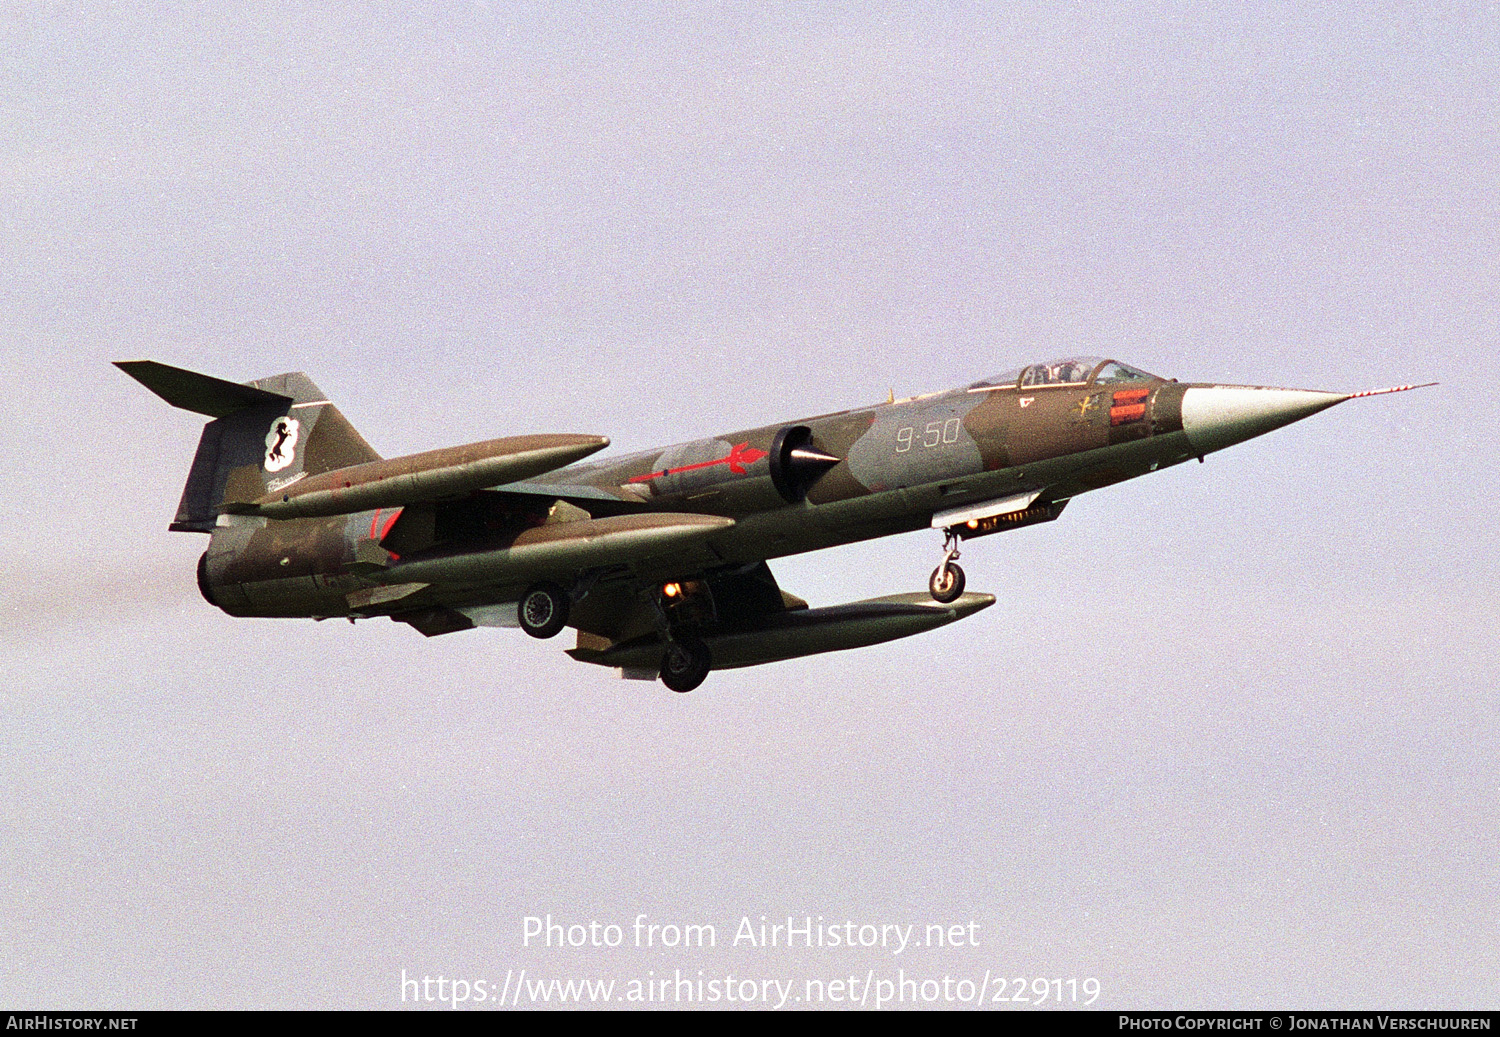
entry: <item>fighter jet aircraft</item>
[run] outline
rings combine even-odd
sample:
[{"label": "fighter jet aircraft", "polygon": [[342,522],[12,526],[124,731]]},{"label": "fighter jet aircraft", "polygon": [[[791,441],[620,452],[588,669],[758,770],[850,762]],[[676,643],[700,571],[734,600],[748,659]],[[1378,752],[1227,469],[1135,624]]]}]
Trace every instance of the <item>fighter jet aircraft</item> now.
[{"label": "fighter jet aircraft", "polygon": [[[389,618],[432,636],[483,626],[517,626],[538,639],[576,628],[572,657],[686,693],[712,671],[876,644],[944,626],[994,604],[991,594],[966,593],[958,547],[967,539],[1056,519],[1074,496],[1222,450],[1356,397],[1406,391],[1411,385],[1348,394],[1255,386],[1178,383],[1106,358],[1078,357],[1030,365],[958,389],[751,429],[608,460],[580,461],[609,445],[601,435],[534,435],[497,439],[383,460],[305,374],[293,372],[239,384],[145,360],[116,364],[171,405],[209,416],[171,529],[210,535],[197,569],[202,596],[231,616]],[[943,549],[927,589],[817,609],[779,588],[766,560],[923,528],[941,531]]]}]

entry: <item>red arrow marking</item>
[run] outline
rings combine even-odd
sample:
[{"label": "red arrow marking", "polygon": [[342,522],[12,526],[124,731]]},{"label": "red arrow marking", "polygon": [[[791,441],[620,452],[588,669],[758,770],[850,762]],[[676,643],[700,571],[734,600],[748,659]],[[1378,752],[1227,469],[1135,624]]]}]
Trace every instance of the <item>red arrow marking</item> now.
[{"label": "red arrow marking", "polygon": [[630,478],[627,483],[648,482],[655,479],[683,472],[702,469],[726,463],[733,474],[740,475],[746,474],[746,466],[754,463],[768,456],[767,452],[751,448],[747,442],[734,445],[726,457],[715,460],[654,472]]}]

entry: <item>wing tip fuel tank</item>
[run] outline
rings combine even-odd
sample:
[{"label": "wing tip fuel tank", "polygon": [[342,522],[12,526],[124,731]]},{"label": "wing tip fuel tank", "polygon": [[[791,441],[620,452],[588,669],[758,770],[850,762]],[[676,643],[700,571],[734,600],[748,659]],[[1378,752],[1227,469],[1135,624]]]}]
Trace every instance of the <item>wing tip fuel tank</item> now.
[{"label": "wing tip fuel tank", "polygon": [[399,506],[440,497],[453,496],[527,479],[575,462],[610,445],[607,437],[587,435],[533,435],[490,440],[367,463],[309,477],[245,505],[233,507],[276,519],[326,516]]},{"label": "wing tip fuel tank", "polygon": [[526,531],[509,544],[495,548],[400,561],[387,570],[392,582],[416,581],[462,585],[498,582],[523,583],[540,575],[604,564],[639,561],[670,554],[708,537],[732,529],[736,522],[726,517],[687,513],[644,513],[544,525]]},{"label": "wing tip fuel tank", "polygon": [[[763,625],[750,629],[705,635],[702,639],[710,650],[715,670],[745,667],[823,653],[865,647],[919,634],[964,619],[996,603],[993,594],[966,593],[952,603],[940,604],[925,593],[905,593],[814,609],[800,609],[774,615]],[[630,642],[603,650],[576,648],[567,653],[577,660],[631,671],[659,667],[664,645],[653,638],[644,642]]]}]

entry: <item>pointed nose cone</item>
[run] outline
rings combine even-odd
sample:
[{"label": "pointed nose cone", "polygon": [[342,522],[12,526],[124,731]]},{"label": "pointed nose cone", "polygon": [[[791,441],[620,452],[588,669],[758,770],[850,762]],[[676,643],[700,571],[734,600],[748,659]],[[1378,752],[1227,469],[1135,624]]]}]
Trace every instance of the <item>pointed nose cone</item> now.
[{"label": "pointed nose cone", "polygon": [[1200,456],[1256,437],[1312,415],[1348,399],[1348,395],[1328,392],[1248,386],[1196,386],[1187,388],[1182,401],[1183,428],[1190,442]]}]

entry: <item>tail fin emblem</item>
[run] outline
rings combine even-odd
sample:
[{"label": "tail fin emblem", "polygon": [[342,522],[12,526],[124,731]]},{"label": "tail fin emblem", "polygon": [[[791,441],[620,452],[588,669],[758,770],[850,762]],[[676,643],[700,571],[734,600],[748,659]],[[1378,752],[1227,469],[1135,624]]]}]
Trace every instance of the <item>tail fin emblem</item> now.
[{"label": "tail fin emblem", "polygon": [[266,437],[267,451],[264,464],[265,470],[269,472],[279,471],[289,466],[294,459],[300,424],[298,420],[288,417],[279,417],[273,424]]}]

